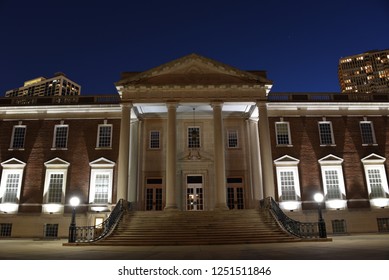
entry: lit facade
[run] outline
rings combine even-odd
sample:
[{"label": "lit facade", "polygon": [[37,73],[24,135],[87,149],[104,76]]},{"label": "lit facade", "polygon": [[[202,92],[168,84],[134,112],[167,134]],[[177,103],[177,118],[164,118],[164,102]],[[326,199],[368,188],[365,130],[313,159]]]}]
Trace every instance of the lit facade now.
[{"label": "lit facade", "polygon": [[329,233],[377,232],[388,230],[389,214],[388,166],[389,148],[389,101],[382,101],[379,95],[352,95],[310,93],[306,94],[271,93],[272,84],[263,71],[248,72],[196,55],[189,55],[144,72],[136,73],[124,73],[116,85],[119,95],[107,96],[87,96],[42,98],[38,97],[0,98],[1,131],[0,142],[0,236],[23,237],[67,237],[71,214],[69,199],[76,194],[81,199],[77,219],[77,225],[95,225],[107,218],[112,208],[120,198],[128,199],[137,211],[201,211],[249,209],[258,207],[260,199],[273,196],[289,216],[302,222],[317,221],[317,205],[312,196],[317,192],[325,194],[325,209],[324,213]]},{"label": "lit facade", "polygon": [[50,78],[40,77],[24,82],[24,86],[14,89],[6,91],[5,96],[8,97],[38,96],[75,96],[80,95],[81,91],[81,86],[67,78],[63,73],[56,73],[54,77]]},{"label": "lit facade", "polygon": [[389,93],[389,50],[384,50],[380,51],[376,50],[377,51],[369,51],[365,53],[341,58],[339,61],[338,70],[338,77],[342,93]]}]

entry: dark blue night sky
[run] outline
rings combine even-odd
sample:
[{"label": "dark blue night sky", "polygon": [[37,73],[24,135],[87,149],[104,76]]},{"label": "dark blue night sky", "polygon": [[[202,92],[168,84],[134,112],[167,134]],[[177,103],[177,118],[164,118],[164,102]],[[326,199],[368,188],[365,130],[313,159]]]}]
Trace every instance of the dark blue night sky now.
[{"label": "dark blue night sky", "polygon": [[273,92],[340,92],[337,77],[337,66],[339,58],[375,49],[389,49],[389,0],[353,1],[283,1],[279,0],[265,1],[222,1],[218,0],[178,1],[80,1],[22,1],[0,0],[0,96],[4,96],[6,90],[22,86],[24,81],[41,76],[52,77],[55,72],[64,72],[69,78],[82,85],[82,95],[117,93],[113,83],[120,79],[120,73],[126,71],[143,71],[191,53],[199,54],[243,70],[267,70],[268,78],[274,81]]}]

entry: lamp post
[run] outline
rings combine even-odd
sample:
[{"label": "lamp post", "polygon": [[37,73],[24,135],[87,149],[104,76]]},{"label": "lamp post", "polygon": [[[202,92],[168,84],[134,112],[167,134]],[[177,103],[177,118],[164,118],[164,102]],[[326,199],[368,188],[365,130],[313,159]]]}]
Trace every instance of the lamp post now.
[{"label": "lamp post", "polygon": [[71,223],[69,227],[69,233],[68,242],[71,243],[75,243],[76,239],[76,219],[75,221],[76,215],[76,208],[79,204],[80,203],[80,199],[77,197],[72,197],[69,202],[73,209],[72,210],[72,218]]},{"label": "lamp post", "polygon": [[322,216],[321,205],[322,201],[323,203],[324,198],[323,194],[319,193],[317,193],[314,195],[314,199],[318,204],[318,210],[319,218],[318,222],[319,236],[321,238],[327,238],[326,227],[325,222]]}]

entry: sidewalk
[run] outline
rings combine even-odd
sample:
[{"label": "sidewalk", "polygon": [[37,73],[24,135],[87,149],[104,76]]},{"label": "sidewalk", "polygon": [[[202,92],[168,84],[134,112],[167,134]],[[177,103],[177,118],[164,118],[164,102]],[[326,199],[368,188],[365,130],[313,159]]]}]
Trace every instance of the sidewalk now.
[{"label": "sidewalk", "polygon": [[62,246],[68,240],[42,240],[20,239],[0,239],[0,259],[17,260],[209,260],[255,260],[259,259],[272,260],[368,260],[389,260],[389,234],[364,234],[364,235],[330,236],[333,240],[328,242],[303,242],[256,244],[222,245],[176,246]]}]

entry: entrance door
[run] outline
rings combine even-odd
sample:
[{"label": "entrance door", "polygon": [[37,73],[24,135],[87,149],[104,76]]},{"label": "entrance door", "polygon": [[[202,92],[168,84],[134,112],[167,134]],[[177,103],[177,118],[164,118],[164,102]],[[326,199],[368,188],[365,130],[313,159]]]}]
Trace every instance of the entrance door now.
[{"label": "entrance door", "polygon": [[163,208],[162,186],[162,179],[147,179],[146,183],[145,194],[145,210],[148,211],[161,211]]},{"label": "entrance door", "polygon": [[188,175],[187,178],[187,210],[190,211],[194,211],[203,210],[203,179],[202,175]]},{"label": "entrance door", "polygon": [[242,178],[227,178],[227,206],[228,206],[230,210],[235,209],[244,209],[244,194],[243,190],[244,190],[243,186],[243,182]]}]

